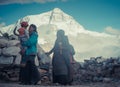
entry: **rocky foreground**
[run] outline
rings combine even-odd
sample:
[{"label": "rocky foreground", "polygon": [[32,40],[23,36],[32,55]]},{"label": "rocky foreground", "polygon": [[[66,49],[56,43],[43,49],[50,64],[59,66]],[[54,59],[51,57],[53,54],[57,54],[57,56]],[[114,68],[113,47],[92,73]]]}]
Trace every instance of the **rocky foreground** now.
[{"label": "rocky foreground", "polygon": [[[109,58],[97,57],[95,58],[93,57],[88,60],[84,60],[84,62],[82,63],[76,62],[72,64],[73,70],[73,81],[71,85],[73,86],[86,87],[120,87],[120,57],[114,58],[113,57]],[[22,87],[23,85],[20,85],[19,84],[18,80],[19,68],[20,67],[16,66],[20,64],[21,57],[19,51],[20,53],[19,41],[13,36],[8,36],[10,37],[4,35],[4,37],[2,36],[0,36],[0,87]],[[60,84],[53,84],[51,81],[51,73],[52,67],[47,67],[49,66],[45,65],[41,68],[40,66],[39,70],[43,77],[41,82],[41,86],[61,86]],[[36,86],[30,85],[25,85],[23,86],[28,87],[26,86],[32,87],[36,87],[40,86],[40,85],[34,85]]]},{"label": "rocky foreground", "polygon": [[[102,83],[98,82],[100,83],[89,83],[78,85],[74,85],[70,86],[68,85],[64,87],[120,87],[120,83]],[[20,85],[16,83],[0,83],[0,87],[46,87],[46,85]],[[47,85],[47,87],[63,87],[65,86],[57,85]]]}]

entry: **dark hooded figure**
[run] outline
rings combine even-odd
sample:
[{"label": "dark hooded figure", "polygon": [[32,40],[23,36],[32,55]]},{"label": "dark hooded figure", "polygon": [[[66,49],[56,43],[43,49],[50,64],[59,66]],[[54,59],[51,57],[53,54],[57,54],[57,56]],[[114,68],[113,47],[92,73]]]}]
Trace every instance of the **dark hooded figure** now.
[{"label": "dark hooded figure", "polygon": [[69,51],[68,46],[68,44],[65,39],[66,39],[65,36],[65,34],[63,30],[58,30],[57,33],[57,38],[55,42],[55,44],[51,51],[46,54],[50,55],[53,51],[52,65],[53,67],[53,83],[59,83],[63,85],[67,85],[69,82],[69,75],[70,77],[69,73],[70,69],[69,71],[70,67],[69,69],[70,65],[69,53],[68,49]]}]

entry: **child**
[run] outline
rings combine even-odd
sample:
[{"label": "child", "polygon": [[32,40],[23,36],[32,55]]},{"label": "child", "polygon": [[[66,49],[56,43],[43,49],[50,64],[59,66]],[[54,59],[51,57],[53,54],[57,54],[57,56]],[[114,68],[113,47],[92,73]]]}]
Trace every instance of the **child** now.
[{"label": "child", "polygon": [[21,28],[18,29],[20,42],[22,43],[28,40],[29,37],[27,29],[28,25],[28,23],[26,22],[22,22],[21,24]]},{"label": "child", "polygon": [[23,43],[28,40],[29,36],[27,29],[28,25],[28,22],[21,22],[20,25],[21,23],[21,28],[20,28],[17,30],[19,34],[16,33],[16,31],[17,27],[16,26],[13,32],[16,36],[18,36],[19,39],[21,44],[21,52],[20,52],[22,56],[22,58],[21,63],[25,62],[25,56],[24,58],[25,50],[28,48],[26,46],[22,46],[22,42]]}]

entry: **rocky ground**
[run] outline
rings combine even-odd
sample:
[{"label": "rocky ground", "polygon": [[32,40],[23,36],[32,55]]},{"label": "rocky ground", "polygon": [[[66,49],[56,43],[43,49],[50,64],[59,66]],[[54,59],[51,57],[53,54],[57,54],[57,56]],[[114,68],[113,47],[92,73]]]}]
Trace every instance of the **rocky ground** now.
[{"label": "rocky ground", "polygon": [[[119,78],[115,78],[113,75],[113,77],[108,75],[109,76],[104,77],[106,76],[98,76],[95,80],[94,78],[96,77],[96,73],[97,73],[96,71],[94,76],[92,72],[92,75],[89,71],[89,69],[81,67],[80,63],[75,63],[74,65],[73,63],[74,71],[74,78],[72,84],[73,85],[66,85],[66,87],[72,86],[79,87],[120,87],[120,82]],[[54,87],[58,86],[59,87],[63,87],[63,85],[58,84],[54,84],[50,81],[46,79],[45,81],[44,79],[40,85],[22,85],[18,83],[20,82],[13,80],[15,81],[0,81],[0,87],[25,87],[23,86],[28,87],[38,87],[42,86],[45,87],[45,86],[49,87],[54,86]],[[82,71],[84,70],[82,69],[87,70],[83,73]],[[46,72],[42,70],[43,71],[40,70],[40,72],[44,72],[42,73]],[[90,60],[88,61],[93,61],[91,60]],[[115,74],[114,72],[113,74]]]},{"label": "rocky ground", "polygon": [[[120,83],[105,83],[98,82],[94,83],[83,83],[79,85],[70,85],[72,86],[67,85],[66,87],[120,87]],[[46,85],[20,85],[17,83],[0,83],[0,87],[45,87]],[[57,87],[55,86],[60,87],[65,87],[61,85],[53,84],[55,85],[48,85],[46,86],[48,87],[52,87],[50,86],[55,87]]]},{"label": "rocky ground", "polygon": [[[71,86],[88,87],[120,87],[120,57],[114,58],[113,57],[109,58],[97,57],[95,58],[93,57],[88,60],[84,60],[84,62],[83,63],[75,62],[76,63],[72,64],[73,70],[73,81]],[[52,67],[48,67],[51,66],[48,64],[40,65],[39,70],[41,74],[43,76],[41,80],[43,82],[39,85],[20,85],[18,81],[19,67],[21,57],[19,51],[20,53],[19,41],[14,36],[10,36],[4,35],[4,37],[1,36],[0,39],[0,87],[21,87],[25,86],[25,87],[29,86],[30,87],[47,86],[62,86],[59,84],[55,84],[51,83],[50,78],[51,80],[51,75]],[[42,50],[42,52],[40,51],[41,54],[40,55],[44,53]],[[45,62],[47,60],[43,60],[45,64]],[[47,61],[49,61],[48,59]]]}]

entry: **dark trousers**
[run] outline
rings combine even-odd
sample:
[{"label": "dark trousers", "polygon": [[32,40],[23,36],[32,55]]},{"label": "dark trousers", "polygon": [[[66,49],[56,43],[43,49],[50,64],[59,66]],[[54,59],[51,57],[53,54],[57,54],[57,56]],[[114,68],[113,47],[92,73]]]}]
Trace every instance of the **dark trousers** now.
[{"label": "dark trousers", "polygon": [[21,77],[19,78],[22,78],[21,81],[22,82],[26,84],[37,84],[37,83],[40,79],[40,74],[38,70],[36,65],[35,64],[34,59],[35,61],[35,56],[31,55],[33,56],[26,56],[27,60],[26,62],[26,66],[25,67],[21,69],[20,74],[21,72]]}]

